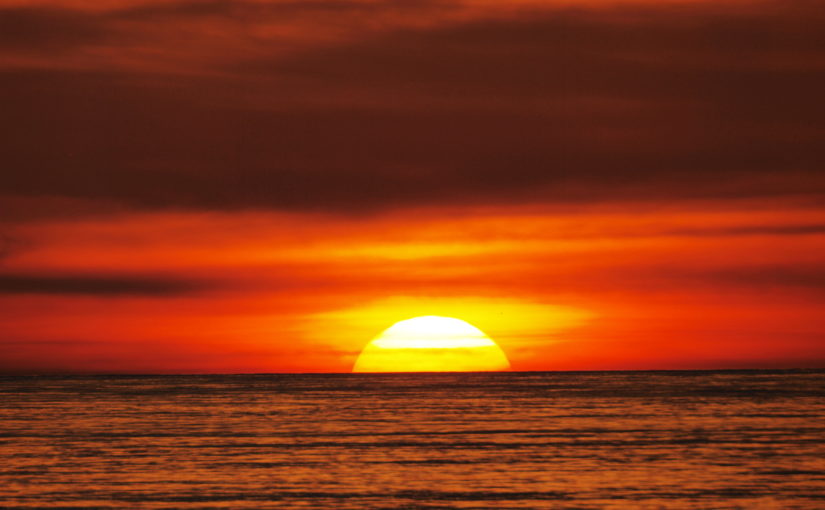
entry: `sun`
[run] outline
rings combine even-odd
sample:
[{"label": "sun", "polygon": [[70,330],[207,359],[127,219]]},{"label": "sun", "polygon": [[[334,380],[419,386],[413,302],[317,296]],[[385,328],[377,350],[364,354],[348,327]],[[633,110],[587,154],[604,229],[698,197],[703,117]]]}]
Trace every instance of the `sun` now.
[{"label": "sun", "polygon": [[397,322],[377,336],[362,350],[352,370],[354,372],[444,372],[495,371],[510,370],[510,364],[505,354],[500,347],[481,330],[460,319],[438,316],[421,316]]}]

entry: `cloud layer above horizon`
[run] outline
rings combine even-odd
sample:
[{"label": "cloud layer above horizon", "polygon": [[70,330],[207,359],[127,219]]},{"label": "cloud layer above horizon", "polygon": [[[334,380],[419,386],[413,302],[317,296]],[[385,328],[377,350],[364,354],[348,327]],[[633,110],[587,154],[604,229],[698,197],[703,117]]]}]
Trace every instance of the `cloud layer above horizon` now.
[{"label": "cloud layer above horizon", "polygon": [[1,192],[25,211],[31,203],[70,199],[103,207],[197,209],[262,209],[364,212],[416,205],[571,203],[748,197],[822,197],[825,135],[825,14],[815,2],[700,3],[512,4],[426,1],[406,2],[227,2],[137,2],[109,8],[84,8],[84,2],[13,5],[0,9],[0,82],[7,133],[0,142],[0,154],[8,170]]},{"label": "cloud layer above horizon", "polygon": [[[0,322],[9,333],[0,343],[7,361],[0,369],[85,370],[342,370],[371,330],[357,328],[339,343],[316,340],[319,318],[344,309],[370,310],[399,296],[506,299],[584,310],[590,321],[558,342],[535,343],[550,330],[496,332],[513,351],[515,368],[697,367],[825,365],[825,325],[822,320],[825,232],[825,11],[817,1],[421,1],[347,0],[336,1],[10,0],[0,6],[0,78],[4,131],[0,141],[0,303]],[[142,341],[168,352],[162,363],[144,352]],[[123,345],[112,346],[103,339],[124,328]],[[299,339],[267,344],[266,335]]]}]

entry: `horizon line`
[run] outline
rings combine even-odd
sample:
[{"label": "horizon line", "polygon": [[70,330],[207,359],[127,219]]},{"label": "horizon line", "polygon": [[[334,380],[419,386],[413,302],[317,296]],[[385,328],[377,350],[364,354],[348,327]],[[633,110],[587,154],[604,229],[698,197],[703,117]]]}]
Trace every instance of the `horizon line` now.
[{"label": "horizon line", "polygon": [[791,368],[711,368],[651,369],[588,369],[566,370],[518,370],[496,371],[447,371],[427,372],[423,371],[411,372],[295,372],[54,372],[32,373],[0,373],[0,378],[9,377],[168,377],[191,376],[223,376],[312,375],[331,375],[338,376],[342,375],[363,376],[405,375],[464,374],[530,374],[553,373],[592,373],[615,372],[619,373],[638,372],[774,372],[809,371],[825,371],[825,367],[793,367]]}]

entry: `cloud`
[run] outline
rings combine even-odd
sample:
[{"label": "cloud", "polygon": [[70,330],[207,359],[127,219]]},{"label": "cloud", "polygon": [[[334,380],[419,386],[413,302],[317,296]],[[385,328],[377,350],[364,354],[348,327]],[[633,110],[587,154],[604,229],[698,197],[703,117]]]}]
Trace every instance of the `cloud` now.
[{"label": "cloud", "polygon": [[11,8],[0,8],[0,50],[11,51],[19,51],[24,53],[51,52],[62,54],[69,52],[76,47],[105,41],[111,37],[111,29],[96,16],[74,10],[46,7],[15,7]]},{"label": "cloud", "polygon": [[725,270],[711,271],[696,276],[706,279],[716,285],[729,284],[741,287],[756,288],[766,292],[783,289],[792,290],[802,290],[814,293],[818,295],[825,295],[825,267],[809,266],[800,266],[792,267],[777,265],[748,268],[730,268]]},{"label": "cloud", "polygon": [[201,282],[163,278],[107,275],[36,275],[4,274],[0,277],[0,294],[43,294],[66,295],[121,296],[149,296],[154,297],[175,296],[201,290],[205,285]]},{"label": "cloud", "polygon": [[[116,68],[136,66],[146,70],[169,58],[176,59],[179,66],[188,67],[206,52],[214,64],[222,61],[223,56],[233,52],[255,50],[258,45],[293,48],[344,39],[351,35],[385,31],[389,27],[421,24],[427,20],[438,20],[440,15],[461,9],[460,5],[436,0],[417,0],[400,3],[364,1],[281,1],[267,2],[236,0],[120,2],[110,5],[72,5],[72,1],[62,0],[47,6],[15,5],[0,7],[0,55],[12,56],[15,50],[28,57],[38,55],[40,60],[26,62],[41,68],[56,67],[88,68],[90,62]],[[89,61],[87,49],[93,49],[99,59]]]},{"label": "cloud", "polygon": [[730,227],[712,228],[689,228],[675,229],[664,232],[665,235],[699,236],[699,237],[716,236],[726,237],[729,236],[749,236],[753,235],[788,236],[825,234],[825,224],[801,224],[797,225],[746,225]]},{"label": "cloud", "polygon": [[[3,186],[6,195],[104,201],[134,208],[319,210],[350,213],[420,205],[538,203],[588,204],[602,202],[785,197],[807,195],[821,198],[825,190],[825,101],[820,91],[825,78],[825,17],[813,2],[787,6],[777,3],[717,7],[711,4],[531,10],[499,17],[365,32],[360,38],[318,37],[312,44],[298,44],[292,35],[278,43],[240,45],[232,24],[238,15],[224,13],[227,4],[180,4],[108,13],[99,28],[63,36],[70,41],[89,41],[113,25],[172,17],[189,30],[197,30],[196,19],[211,18],[208,33],[232,34],[225,50],[212,57],[191,47],[167,52],[145,27],[144,51],[208,67],[208,72],[172,74],[155,68],[131,67],[127,58],[118,68],[5,70],[0,77],[0,90],[10,106],[4,114],[14,131],[0,142],[0,157],[11,171]],[[353,14],[340,23],[354,29],[363,18],[364,3],[352,2]],[[278,9],[329,9],[323,5],[278,4]],[[278,17],[258,5],[260,25]],[[230,8],[248,12],[253,6],[234,2]],[[133,39],[144,32],[130,25]]]},{"label": "cloud", "polygon": [[25,248],[26,242],[19,237],[0,231],[0,262]]}]

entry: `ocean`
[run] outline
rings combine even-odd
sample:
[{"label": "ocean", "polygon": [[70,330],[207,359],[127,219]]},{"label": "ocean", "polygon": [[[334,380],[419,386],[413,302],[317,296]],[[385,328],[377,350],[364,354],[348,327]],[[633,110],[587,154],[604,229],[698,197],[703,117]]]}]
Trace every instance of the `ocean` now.
[{"label": "ocean", "polygon": [[234,509],[300,508],[321,509],[474,509],[539,508],[584,509],[664,508],[825,509],[825,371],[559,372],[497,373],[0,377],[0,508]]}]

